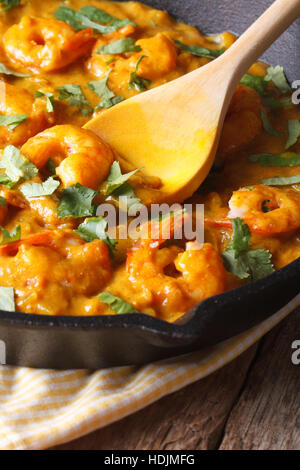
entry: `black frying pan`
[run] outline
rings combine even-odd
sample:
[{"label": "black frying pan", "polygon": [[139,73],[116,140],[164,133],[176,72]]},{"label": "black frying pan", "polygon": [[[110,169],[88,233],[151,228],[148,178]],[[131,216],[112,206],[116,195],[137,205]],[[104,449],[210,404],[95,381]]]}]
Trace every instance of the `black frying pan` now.
[{"label": "black frying pan", "polygon": [[[206,300],[186,314],[181,324],[170,324],[145,315],[137,314],[97,317],[56,317],[0,312],[0,353],[4,341],[6,348],[6,364],[48,368],[95,368],[132,364],[140,364],[172,356],[211,345],[240,333],[259,323],[277,311],[299,293],[300,267],[300,258],[286,267],[264,279]],[[154,7],[167,10],[178,19],[197,26],[206,33],[216,33],[228,30],[240,35],[273,1],[271,0],[148,0],[144,2]],[[290,81],[300,79],[300,53],[297,47],[300,42],[300,23],[299,18],[264,55],[264,60],[273,65],[283,65]]]}]

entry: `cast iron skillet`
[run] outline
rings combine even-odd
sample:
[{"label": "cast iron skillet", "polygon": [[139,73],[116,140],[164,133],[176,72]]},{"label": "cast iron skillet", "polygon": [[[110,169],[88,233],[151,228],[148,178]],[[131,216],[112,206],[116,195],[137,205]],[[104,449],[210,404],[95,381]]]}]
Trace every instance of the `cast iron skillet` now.
[{"label": "cast iron skillet", "polygon": [[[170,324],[145,315],[138,314],[98,317],[56,317],[0,312],[0,352],[4,342],[6,346],[6,364],[48,368],[95,368],[144,363],[172,356],[211,345],[231,337],[259,323],[277,311],[299,293],[300,258],[286,267],[264,279],[206,300],[185,315],[185,321],[180,324]],[[228,30],[240,34],[271,4],[273,0],[192,0],[146,0],[145,3],[157,8],[166,9],[178,19],[197,26],[206,33],[216,33]],[[282,37],[268,50],[264,57],[267,62],[274,65],[283,65],[290,81],[300,79],[299,72],[300,60],[296,45],[300,38],[299,18]]]}]

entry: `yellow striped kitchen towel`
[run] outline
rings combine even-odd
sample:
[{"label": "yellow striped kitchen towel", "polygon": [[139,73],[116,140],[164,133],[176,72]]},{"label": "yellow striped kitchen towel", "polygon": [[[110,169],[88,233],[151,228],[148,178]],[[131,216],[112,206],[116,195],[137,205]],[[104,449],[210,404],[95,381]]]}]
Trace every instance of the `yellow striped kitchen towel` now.
[{"label": "yellow striped kitchen towel", "polygon": [[42,370],[2,366],[0,370],[0,449],[44,449],[79,437],[118,420],[143,408],[162,397],[210,374],[234,359],[253,344],[300,304],[300,294],[286,306],[274,315],[259,325],[238,336],[206,350],[187,354],[179,357],[142,366],[135,366],[104,369],[93,372],[82,370],[68,370],[64,371]]}]

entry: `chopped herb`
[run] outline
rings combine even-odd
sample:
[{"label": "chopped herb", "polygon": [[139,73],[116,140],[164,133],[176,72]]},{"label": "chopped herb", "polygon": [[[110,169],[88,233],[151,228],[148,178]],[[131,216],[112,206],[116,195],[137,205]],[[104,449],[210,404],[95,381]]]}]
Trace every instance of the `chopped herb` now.
[{"label": "chopped herb", "polygon": [[225,52],[225,48],[219,49],[220,50],[214,49],[210,49],[195,45],[187,45],[183,43],[178,40],[173,40],[176,45],[181,49],[193,55],[200,57],[204,57],[212,59],[214,59],[218,57]]},{"label": "chopped herb", "polygon": [[78,183],[74,185],[67,188],[63,191],[62,195],[58,209],[58,217],[61,218],[69,217],[79,218],[83,217],[94,216],[95,208],[92,202],[97,193],[97,192]]},{"label": "chopped herb", "polygon": [[119,297],[113,295],[108,292],[102,292],[102,293],[98,295],[99,300],[104,303],[108,304],[110,309],[114,311],[117,315],[118,314],[139,313],[136,309]]},{"label": "chopped herb", "polygon": [[15,183],[10,180],[10,178],[6,177],[8,176],[3,173],[0,173],[0,184],[3,185],[7,186],[11,188],[13,187]]},{"label": "chopped herb", "polygon": [[[131,185],[126,182],[125,182],[118,188],[113,192],[113,195],[119,198],[119,200],[122,204],[121,203],[120,208],[128,212],[132,215],[141,209],[142,205],[141,200],[135,196],[135,194],[134,190],[131,186]],[[124,202],[124,207],[123,205]]]},{"label": "chopped herb", "polygon": [[270,209],[266,204],[271,201],[267,199],[263,201],[262,204],[262,212],[266,213],[271,211],[270,210]]},{"label": "chopped herb", "polygon": [[106,232],[107,227],[108,223],[104,218],[100,216],[101,217],[94,217],[86,218],[84,222],[78,226],[78,229],[74,231],[84,240],[87,242],[91,242],[97,239],[99,239],[106,243],[109,249],[111,257],[113,253],[116,248],[117,243],[108,236]]},{"label": "chopped herb", "polygon": [[[83,7],[79,10],[80,14],[84,15],[92,21],[106,25],[107,25],[107,33],[113,32],[120,28],[130,24],[135,27],[137,25],[128,18],[123,19],[119,19],[95,7],[87,5]],[[105,34],[105,30],[104,32],[101,34]],[[100,27],[103,28],[103,26]]]},{"label": "chopped herb", "polygon": [[267,75],[264,79],[266,80],[264,81],[273,81],[273,82],[282,94],[287,93],[291,91],[291,88],[286,79],[283,67],[282,67],[278,65],[275,67],[269,67],[267,70]]},{"label": "chopped herb", "polygon": [[230,243],[230,249],[231,249],[236,252],[237,256],[241,252],[249,250],[250,246],[251,232],[247,224],[244,223],[242,219],[238,218],[234,218],[232,222],[234,237],[233,235],[233,239]]},{"label": "chopped herb", "polygon": [[54,94],[52,93],[45,93],[40,91],[36,91],[35,93],[35,97],[38,98],[46,98],[46,108],[48,113],[53,113],[54,111],[55,105],[55,101]]},{"label": "chopped herb", "polygon": [[0,225],[0,229],[2,232],[2,240],[0,244],[1,245],[2,245],[20,240],[21,236],[21,227],[18,225],[10,232],[1,226]]},{"label": "chopped herb", "polygon": [[136,66],[135,71],[130,74],[129,87],[129,89],[134,89],[138,91],[143,91],[147,89],[151,84],[151,80],[148,79],[140,76],[137,73],[139,65],[143,59],[147,57],[147,56],[142,55],[137,62]]},{"label": "chopped herb", "polygon": [[279,101],[276,99],[271,95],[267,95],[262,97],[262,101],[263,105],[267,107],[272,110],[276,110],[282,108],[283,105],[281,101]]},{"label": "chopped herb", "polygon": [[222,255],[226,269],[241,279],[245,279],[253,281],[264,277],[274,272],[274,268],[271,262],[271,254],[268,250],[262,249],[256,249],[252,250],[250,245],[251,233],[247,224],[240,218],[236,218],[232,220],[233,232],[233,238]]},{"label": "chopped herb", "polygon": [[257,76],[250,74],[245,74],[242,78],[240,82],[242,84],[251,88],[255,90],[258,94],[263,95],[265,94],[265,89],[267,84],[263,76]]},{"label": "chopped herb", "polygon": [[6,126],[11,130],[15,129],[18,126],[24,122],[25,122],[28,116],[25,114],[23,115],[11,115],[7,116],[3,115],[0,115],[0,126]]},{"label": "chopped herb", "polygon": [[268,178],[261,181],[262,184],[269,186],[282,186],[296,184],[300,183],[300,175],[294,175],[296,176],[286,177],[278,177]]},{"label": "chopped herb", "polygon": [[88,83],[89,88],[94,92],[101,98],[101,102],[97,105],[95,109],[105,108],[109,108],[119,103],[125,99],[120,96],[116,96],[113,91],[110,90],[107,85],[108,80],[111,70],[110,70],[105,78],[98,81],[92,81]]},{"label": "chopped herb", "polygon": [[4,311],[13,312],[15,311],[14,290],[14,288],[10,287],[6,287],[0,286],[0,310]]},{"label": "chopped herb", "polygon": [[270,122],[268,115],[262,110],[260,110],[260,113],[263,125],[264,130],[270,135],[273,136],[278,136],[282,134],[280,133],[273,128]]},{"label": "chopped herb", "polygon": [[135,45],[136,39],[130,37],[126,37],[121,39],[102,46],[97,50],[98,55],[99,54],[119,54],[127,52],[139,52],[141,51],[141,47]]},{"label": "chopped herb", "polygon": [[118,19],[95,7],[89,6],[82,7],[78,12],[69,8],[62,4],[55,12],[54,15],[56,19],[66,22],[76,30],[83,30],[81,29],[91,28],[95,31],[102,34],[112,33],[118,29],[129,24],[136,25],[127,18],[122,20]]},{"label": "chopped herb", "polygon": [[265,167],[274,166],[287,167],[291,167],[300,165],[300,155],[295,154],[294,156],[290,157],[286,157],[280,154],[279,154],[260,153],[262,154],[254,154],[249,156],[249,160],[252,162],[258,163],[262,166]]},{"label": "chopped herb", "polygon": [[119,162],[116,161],[115,160],[111,166],[109,174],[106,181],[106,195],[110,195],[112,193],[121,186],[132,176],[139,170],[137,169],[125,174],[122,175]]},{"label": "chopped herb", "polygon": [[16,183],[23,179],[30,179],[37,175],[38,171],[35,165],[22,155],[20,150],[12,145],[8,145],[4,150],[3,157],[0,163],[0,168],[5,168],[5,173],[11,183]]},{"label": "chopped herb", "polygon": [[52,159],[50,157],[47,163],[47,168],[49,172],[51,175],[55,175],[56,173],[56,166]]},{"label": "chopped herb", "polygon": [[0,61],[0,74],[9,75],[21,78],[25,78],[31,76],[28,74],[23,74],[15,71],[8,68],[2,63]]},{"label": "chopped herb", "polygon": [[19,6],[20,2],[20,0],[0,0],[0,3],[3,11],[5,12],[9,10],[18,6]]},{"label": "chopped herb", "polygon": [[287,140],[285,148],[286,150],[293,146],[298,140],[300,136],[300,120],[296,119],[291,119],[289,120],[288,121],[288,140]]},{"label": "chopped herb", "polygon": [[82,110],[81,108],[80,114],[83,116],[88,116],[93,112],[93,108],[83,108]]},{"label": "chopped herb", "polygon": [[22,193],[27,199],[40,197],[44,196],[48,196],[54,193],[61,183],[52,177],[49,177],[45,182],[41,183],[26,183],[21,186],[20,190]]},{"label": "chopped herb", "polygon": [[292,107],[294,104],[291,98],[287,97],[283,97],[280,102],[285,106],[288,107]]},{"label": "chopped herb", "polygon": [[58,95],[59,100],[66,100],[70,106],[76,106],[82,109],[81,114],[85,115],[93,113],[93,109],[91,105],[84,95],[82,91],[81,86],[77,84],[67,84],[58,88],[59,96]]}]

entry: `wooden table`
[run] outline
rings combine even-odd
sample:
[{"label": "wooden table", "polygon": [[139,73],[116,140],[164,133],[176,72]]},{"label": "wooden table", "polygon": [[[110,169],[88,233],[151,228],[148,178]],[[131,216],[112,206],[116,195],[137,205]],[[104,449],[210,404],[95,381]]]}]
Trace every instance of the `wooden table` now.
[{"label": "wooden table", "polygon": [[56,447],[56,449],[87,449],[120,450],[139,449],[162,450],[229,449],[300,449],[300,365],[293,365],[291,359],[292,352],[291,345],[294,340],[300,340],[300,310],[292,314],[259,342],[230,364],[207,378],[185,388],[116,423],[92,433],[75,441]]}]

